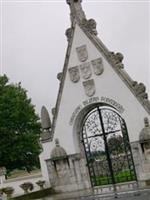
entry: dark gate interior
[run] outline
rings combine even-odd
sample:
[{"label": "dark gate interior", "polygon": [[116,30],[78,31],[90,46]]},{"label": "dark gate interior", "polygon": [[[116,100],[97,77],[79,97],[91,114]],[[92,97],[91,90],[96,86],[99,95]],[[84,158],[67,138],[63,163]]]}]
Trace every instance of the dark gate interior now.
[{"label": "dark gate interior", "polygon": [[135,171],[129,139],[125,122],[120,116],[114,109],[107,107],[103,107],[97,106],[87,114],[84,120],[82,132],[82,142],[83,142],[87,160],[87,164],[89,169],[90,178],[91,180],[92,186],[97,186],[101,185],[114,184],[118,183],[131,181],[136,180],[136,176]]}]

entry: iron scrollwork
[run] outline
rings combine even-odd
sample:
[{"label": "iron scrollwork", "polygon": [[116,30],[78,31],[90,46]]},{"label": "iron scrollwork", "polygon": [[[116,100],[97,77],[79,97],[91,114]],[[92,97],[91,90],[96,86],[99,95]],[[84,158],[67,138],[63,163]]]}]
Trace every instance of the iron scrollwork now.
[{"label": "iron scrollwork", "polygon": [[105,107],[98,106],[92,110],[85,118],[83,126],[83,130],[82,134],[84,147],[86,155],[91,181],[92,185],[94,186],[112,184],[136,180],[136,176],[129,140],[126,125],[123,119],[112,109]]}]

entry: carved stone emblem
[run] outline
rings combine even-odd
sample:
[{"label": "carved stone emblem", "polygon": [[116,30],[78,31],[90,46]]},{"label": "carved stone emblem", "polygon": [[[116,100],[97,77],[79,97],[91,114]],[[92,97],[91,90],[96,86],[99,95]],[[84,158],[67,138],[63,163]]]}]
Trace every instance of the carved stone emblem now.
[{"label": "carved stone emblem", "polygon": [[76,66],[68,69],[70,76],[70,80],[75,83],[79,81],[80,79],[79,68],[80,67]]},{"label": "carved stone emblem", "polygon": [[96,90],[95,87],[94,80],[92,79],[86,81],[84,81],[83,84],[86,95],[90,97],[94,95]]},{"label": "carved stone emblem", "polygon": [[88,58],[88,54],[87,50],[86,45],[82,45],[82,46],[76,48],[77,53],[78,57],[78,58],[81,62],[85,62]]},{"label": "carved stone emblem", "polygon": [[104,69],[102,61],[102,58],[99,58],[91,61],[93,68],[95,74],[97,75],[101,75],[103,73]]},{"label": "carved stone emblem", "polygon": [[81,73],[83,78],[86,79],[90,78],[92,74],[92,72],[91,68],[90,63],[85,63],[81,65],[80,66]]}]

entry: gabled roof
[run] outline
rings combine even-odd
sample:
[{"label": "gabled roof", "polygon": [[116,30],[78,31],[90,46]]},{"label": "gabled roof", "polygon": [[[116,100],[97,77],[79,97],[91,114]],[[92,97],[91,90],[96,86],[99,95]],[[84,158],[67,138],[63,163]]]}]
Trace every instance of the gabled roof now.
[{"label": "gabled roof", "polygon": [[60,77],[59,73],[60,85],[54,115],[52,125],[52,134],[54,134],[55,127],[58,113],[64,84],[65,79],[66,75],[69,58],[73,40],[74,32],[76,24],[80,25],[79,26],[85,34],[95,46],[103,55],[110,64],[114,70],[130,90],[144,108],[147,112],[149,115],[150,113],[150,102],[148,99],[148,95],[146,92],[146,88],[143,83],[138,83],[132,79],[124,69],[124,66],[122,62],[123,58],[123,54],[119,53],[110,52],[107,48],[98,37],[97,34],[96,27],[96,23],[94,19],[91,19],[87,20],[83,11],[81,5],[82,0],[67,0],[68,5],[69,4],[71,12],[71,24],[72,22],[71,28],[67,29],[66,34],[68,41],[68,45],[63,71]]}]

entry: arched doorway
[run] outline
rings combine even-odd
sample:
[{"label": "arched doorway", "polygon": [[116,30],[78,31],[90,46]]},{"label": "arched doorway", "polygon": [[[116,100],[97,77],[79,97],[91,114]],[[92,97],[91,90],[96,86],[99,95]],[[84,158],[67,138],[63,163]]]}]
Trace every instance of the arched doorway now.
[{"label": "arched doorway", "polygon": [[124,120],[113,108],[106,106],[102,106],[96,105],[85,117],[83,122],[82,135],[82,141],[84,148],[86,157],[92,186],[96,186],[126,182],[136,180],[136,175],[133,160],[129,139],[126,125]]}]

